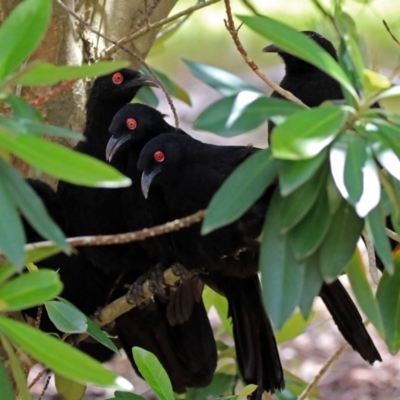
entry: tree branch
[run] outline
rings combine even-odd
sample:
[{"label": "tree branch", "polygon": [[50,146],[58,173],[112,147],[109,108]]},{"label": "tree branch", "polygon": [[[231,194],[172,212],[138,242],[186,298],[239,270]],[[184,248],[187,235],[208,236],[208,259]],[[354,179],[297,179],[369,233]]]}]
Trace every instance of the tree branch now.
[{"label": "tree branch", "polygon": [[370,275],[376,285],[380,284],[379,283],[379,275],[378,270],[376,264],[376,259],[374,246],[367,233],[363,231],[363,236],[367,251],[369,265],[369,269]]},{"label": "tree branch", "polygon": [[235,28],[235,25],[233,20],[231,8],[229,0],[224,0],[225,6],[226,8],[227,20],[224,19],[225,25],[231,36],[239,52],[242,56],[244,60],[255,73],[272,89],[288,100],[301,105],[308,108],[304,103],[290,92],[285,90],[271,80],[262,72],[260,70],[253,60],[249,57],[247,52],[244,48],[239,38],[238,33],[238,29]]}]

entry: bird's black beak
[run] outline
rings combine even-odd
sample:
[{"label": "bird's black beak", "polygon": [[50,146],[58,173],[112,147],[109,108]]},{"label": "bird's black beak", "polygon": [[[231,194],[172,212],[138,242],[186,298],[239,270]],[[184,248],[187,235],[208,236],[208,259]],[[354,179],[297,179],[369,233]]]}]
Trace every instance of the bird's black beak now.
[{"label": "bird's black beak", "polygon": [[159,85],[155,78],[149,75],[144,74],[140,73],[135,79],[130,82],[131,87],[142,86],[159,87]]},{"label": "bird's black beak", "polygon": [[119,137],[111,136],[107,144],[106,149],[106,161],[111,162],[113,157],[121,146],[126,142],[130,140],[131,136],[128,134],[120,136]]},{"label": "bird's black beak", "polygon": [[262,52],[273,53],[279,53],[283,50],[274,44],[270,44],[262,49]]},{"label": "bird's black beak", "polygon": [[145,199],[147,199],[151,184],[154,178],[161,172],[161,168],[157,168],[148,173],[145,172],[147,171],[143,171],[141,179],[141,189]]}]

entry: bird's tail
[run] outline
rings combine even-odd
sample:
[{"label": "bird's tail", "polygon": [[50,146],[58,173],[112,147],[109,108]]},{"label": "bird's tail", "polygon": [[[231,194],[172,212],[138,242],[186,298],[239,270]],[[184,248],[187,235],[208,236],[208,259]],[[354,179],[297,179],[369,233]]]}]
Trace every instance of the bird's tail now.
[{"label": "bird's tail", "polygon": [[242,376],[246,384],[253,384],[258,385],[257,389],[252,396],[252,400],[261,400],[264,391],[273,392],[284,388],[284,381],[283,372],[273,330],[270,321],[262,304],[260,283],[257,274],[255,276],[245,279],[226,278],[221,286],[229,304],[229,315],[232,319],[235,344],[239,369]]},{"label": "bird's tail", "polygon": [[352,347],[356,351],[367,361],[371,364],[377,361],[382,361],[381,357],[363,323],[362,318],[356,306],[339,280],[338,279],[330,284],[324,283],[320,292],[320,296],[331,314],[339,330],[345,339]]}]

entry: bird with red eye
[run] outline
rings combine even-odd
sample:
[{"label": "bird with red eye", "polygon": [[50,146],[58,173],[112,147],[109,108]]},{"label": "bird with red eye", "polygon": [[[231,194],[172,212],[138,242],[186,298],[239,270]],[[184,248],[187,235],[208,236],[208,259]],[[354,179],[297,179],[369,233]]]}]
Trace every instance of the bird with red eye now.
[{"label": "bird with red eye", "polygon": [[121,72],[117,72],[112,75],[112,81],[113,83],[118,85],[122,83],[124,81],[124,77],[122,73]]},{"label": "bird with red eye", "polygon": [[165,158],[164,155],[165,154],[161,151],[157,151],[154,153],[154,157],[155,161],[159,162],[163,162]]},{"label": "bird with red eye", "polygon": [[134,130],[137,126],[137,121],[133,118],[128,118],[126,121],[126,125],[129,130]]}]

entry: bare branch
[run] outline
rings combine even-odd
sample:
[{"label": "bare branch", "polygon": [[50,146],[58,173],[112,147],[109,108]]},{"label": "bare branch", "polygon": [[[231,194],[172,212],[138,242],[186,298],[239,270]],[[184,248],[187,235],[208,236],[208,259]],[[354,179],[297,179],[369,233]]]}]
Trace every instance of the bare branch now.
[{"label": "bare branch", "polygon": [[363,231],[363,236],[367,251],[368,258],[369,264],[369,269],[370,275],[376,285],[380,284],[379,283],[379,275],[378,270],[376,264],[376,259],[374,246],[367,233]]},{"label": "bare branch", "polygon": [[298,398],[298,400],[305,400],[309,394],[318,383],[323,376],[324,376],[331,366],[340,356],[349,346],[346,342],[345,344],[340,347],[333,355],[333,356],[328,359],[328,360],[321,369],[311,382],[309,383],[305,389]]},{"label": "bare branch", "polygon": [[399,45],[400,45],[400,44],[399,40],[395,37],[390,28],[385,20],[382,20],[383,23],[387,31],[393,40]]},{"label": "bare branch", "polygon": [[400,236],[395,232],[387,228],[385,228],[386,234],[389,237],[395,241],[400,243]]},{"label": "bare branch", "polygon": [[240,40],[238,34],[238,29],[236,29],[233,19],[229,0],[224,0],[226,8],[227,17],[227,21],[225,20],[225,25],[231,36],[239,52],[242,56],[245,61],[254,72],[272,89],[288,100],[301,105],[308,108],[304,103],[290,92],[285,90],[271,80],[263,73],[260,70],[253,60],[249,57]]},{"label": "bare branch", "polygon": [[28,389],[30,389],[48,372],[48,368],[46,367],[44,367],[37,375],[28,386]]}]

